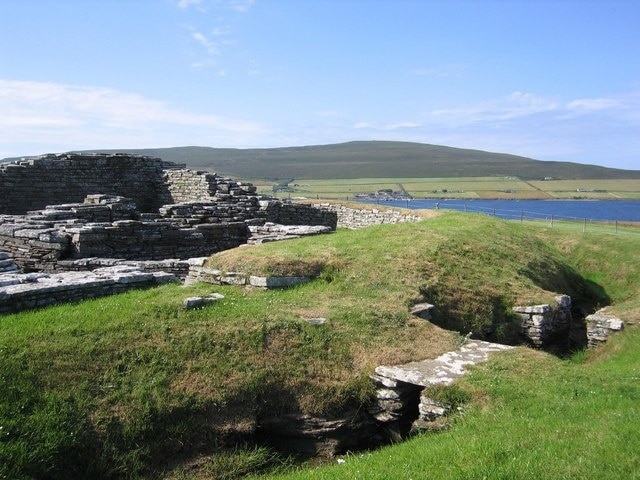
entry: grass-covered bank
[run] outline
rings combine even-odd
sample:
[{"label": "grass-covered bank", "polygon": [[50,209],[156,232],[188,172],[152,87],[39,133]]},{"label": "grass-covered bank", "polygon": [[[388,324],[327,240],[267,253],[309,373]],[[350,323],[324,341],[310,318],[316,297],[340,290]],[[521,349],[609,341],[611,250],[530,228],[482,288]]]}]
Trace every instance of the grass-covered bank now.
[{"label": "grass-covered bank", "polygon": [[472,374],[458,381],[459,388],[470,393],[472,399],[454,419],[451,428],[443,432],[425,434],[400,444],[373,452],[352,454],[344,457],[344,463],[327,467],[297,470],[287,475],[272,476],[268,479],[415,479],[623,479],[640,478],[640,462],[637,449],[640,442],[640,365],[637,354],[640,350],[640,333],[636,327],[630,327],[625,333],[613,338],[608,346],[588,354],[579,354],[568,360],[561,360],[548,354],[522,348],[495,356],[488,364],[477,367]]},{"label": "grass-covered bank", "polygon": [[[234,478],[281,461],[273,452],[249,442],[257,412],[291,408],[310,414],[322,414],[363,402],[373,393],[368,376],[376,365],[433,357],[456,346],[460,336],[409,316],[408,306],[424,299],[437,304],[439,321],[500,339],[513,337],[508,310],[514,303],[542,303],[559,291],[590,302],[611,302],[629,318],[638,318],[638,241],[610,236],[563,236],[561,232],[535,230],[487,217],[449,212],[417,224],[389,225],[224,252],[211,259],[212,265],[255,273],[314,273],[318,279],[306,285],[278,292],[202,285],[185,288],[176,285],[0,317],[0,478]],[[473,405],[457,423],[463,426],[477,408],[478,413],[497,416],[512,395],[535,395],[535,379],[566,368],[584,369],[583,378],[591,365],[571,364],[537,353],[520,350],[524,357],[510,354],[494,376],[503,390],[493,390],[491,382],[469,384]],[[202,310],[186,311],[181,308],[182,298],[216,290],[226,299]],[[325,325],[309,325],[303,318],[326,317]],[[520,376],[528,376],[526,388],[514,384]],[[542,374],[524,367],[541,364]],[[635,338],[630,328],[621,338]]]}]

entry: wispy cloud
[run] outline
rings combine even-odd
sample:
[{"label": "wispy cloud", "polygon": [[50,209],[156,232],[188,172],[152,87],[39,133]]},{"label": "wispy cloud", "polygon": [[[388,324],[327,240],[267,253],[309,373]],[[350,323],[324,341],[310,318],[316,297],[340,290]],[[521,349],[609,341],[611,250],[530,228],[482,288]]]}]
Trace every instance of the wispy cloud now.
[{"label": "wispy cloud", "polygon": [[570,111],[598,111],[621,107],[620,101],[610,98],[589,98],[587,99],[579,99],[568,102],[566,108]]},{"label": "wispy cloud", "polygon": [[502,122],[542,113],[556,111],[559,107],[559,103],[554,99],[539,96],[529,93],[515,92],[504,98],[461,107],[434,110],[429,113],[429,117],[434,121],[438,121],[452,125],[458,125],[478,123]]},{"label": "wispy cloud", "polygon": [[388,123],[378,124],[366,122],[357,122],[353,124],[353,128],[360,130],[365,129],[381,131],[389,132],[399,130],[411,129],[418,128],[424,126],[420,123],[411,121],[404,121],[406,122]]},{"label": "wispy cloud", "polygon": [[177,3],[177,7],[182,10],[185,10],[192,6],[198,6],[202,5],[203,1],[204,0],[179,0]]},{"label": "wispy cloud", "polygon": [[210,55],[219,55],[220,53],[217,43],[208,38],[206,35],[198,31],[194,31],[191,35],[193,39],[197,41],[200,45],[204,47]]},{"label": "wispy cloud", "polygon": [[229,4],[230,8],[238,12],[244,13],[248,11],[252,8],[255,3],[255,0],[230,0]]},{"label": "wispy cloud", "polygon": [[[192,68],[199,70],[212,66],[218,66],[218,62],[217,58],[223,54],[224,49],[236,43],[230,36],[231,32],[230,27],[216,27],[206,33],[193,27],[188,26],[191,38],[204,50],[204,56],[202,52],[195,54],[196,60],[192,61]],[[219,68],[217,74],[222,71],[227,71]]]},{"label": "wispy cloud", "polygon": [[166,102],[148,98],[134,93],[105,88],[25,81],[0,80],[0,140],[0,145],[17,143],[46,144],[54,143],[70,149],[86,145],[90,147],[128,146],[133,142],[140,147],[140,141],[151,145],[164,144],[206,144],[218,141],[236,142],[265,132],[265,128],[254,122],[217,115],[193,113],[176,108]]}]

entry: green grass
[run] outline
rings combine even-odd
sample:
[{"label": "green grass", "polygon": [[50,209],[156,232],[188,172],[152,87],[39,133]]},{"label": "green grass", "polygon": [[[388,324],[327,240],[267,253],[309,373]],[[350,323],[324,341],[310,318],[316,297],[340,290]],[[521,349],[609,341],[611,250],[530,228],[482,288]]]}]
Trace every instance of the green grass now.
[{"label": "green grass", "polygon": [[[465,332],[473,330],[492,339],[513,340],[509,307],[516,303],[544,303],[557,291],[591,304],[613,302],[613,310],[640,321],[638,238],[607,235],[567,235],[559,229],[536,229],[479,215],[447,212],[416,224],[387,225],[222,252],[208,260],[212,266],[258,274],[310,274],[318,277],[313,282],[291,289],[272,291],[200,284],[186,288],[174,285],[0,317],[0,478],[230,478],[290,463],[267,449],[252,444],[250,434],[259,412],[293,410],[319,415],[361,404],[372,396],[373,386],[368,376],[376,366],[434,357],[457,346],[461,336],[408,316],[409,305],[426,300],[437,304],[436,322]],[[564,384],[552,375],[566,371],[575,377],[581,393],[590,389],[588,369],[600,361],[564,362],[536,352],[521,351],[505,356],[488,381],[480,369],[465,388],[472,401],[452,430],[398,448],[446,439],[460,428],[482,432],[480,424],[512,409],[515,442],[528,440],[516,412],[531,402],[530,416],[543,404],[563,418],[562,401],[536,392],[537,379],[545,378],[555,390]],[[183,298],[215,291],[225,294],[225,299],[201,310],[186,311],[181,308]],[[459,458],[462,463],[488,448],[493,425],[467,442],[478,447]],[[634,441],[620,424],[606,414],[600,422]],[[444,454],[465,443],[461,436],[443,443]],[[363,479],[390,471],[375,464]],[[309,325],[303,318],[326,317],[325,325]],[[626,344],[612,343],[612,353],[627,348]],[[487,472],[492,466],[491,457],[482,457]],[[531,418],[531,425],[537,429],[544,419]],[[507,405],[513,395],[525,404]],[[495,450],[506,448],[507,432]],[[620,338],[636,338],[632,328]],[[592,380],[604,384],[597,370]],[[628,415],[626,402],[619,410]]]},{"label": "green grass", "polygon": [[637,353],[640,349],[640,334],[635,326],[611,340],[611,344],[601,350],[564,361],[546,354],[520,348],[514,351],[497,355],[487,364],[476,367],[471,375],[460,380],[457,387],[468,392],[472,399],[454,419],[451,428],[442,432],[420,436],[398,445],[369,453],[347,455],[343,464],[320,468],[295,470],[292,474],[267,477],[271,479],[384,479],[391,478],[414,479],[605,479],[638,478],[640,474],[640,459],[637,454],[637,446],[640,442],[640,364]]},{"label": "green grass", "polygon": [[542,352],[521,348],[494,356],[490,362],[474,367],[472,374],[459,380],[455,385],[471,399],[460,414],[454,415],[450,429],[441,432],[422,435],[400,444],[373,452],[347,455],[344,463],[328,467],[296,469],[290,474],[265,477],[271,479],[381,479],[392,478],[415,479],[558,479],[599,479],[640,478],[640,461],[636,448],[640,441],[640,331],[638,327],[640,320],[640,251],[638,238],[607,234],[567,235],[566,231],[546,229],[536,232],[549,244],[562,251],[572,265],[596,288],[603,288],[613,304],[608,310],[627,320],[626,331],[612,337],[606,346],[587,352],[580,352],[564,360]]},{"label": "green grass", "polygon": [[[297,179],[290,184],[292,191],[278,194],[282,197],[305,197],[313,199],[352,199],[359,193],[374,193],[381,189],[404,190],[415,198],[472,198],[495,199],[571,199],[575,198],[598,199],[640,199],[640,179],[595,179],[573,180],[527,181],[512,177],[495,176],[491,177],[409,178],[364,178],[344,179],[340,178],[330,179]],[[260,186],[262,192],[270,193],[273,184],[259,180],[251,180]]]}]

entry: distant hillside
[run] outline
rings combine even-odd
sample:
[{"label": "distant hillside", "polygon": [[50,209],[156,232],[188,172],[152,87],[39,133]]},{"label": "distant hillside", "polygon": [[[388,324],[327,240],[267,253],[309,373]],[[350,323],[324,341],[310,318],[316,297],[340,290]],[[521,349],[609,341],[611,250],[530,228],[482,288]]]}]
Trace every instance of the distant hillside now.
[{"label": "distant hillside", "polygon": [[[376,141],[356,141],[340,144],[296,147],[253,149],[242,149],[199,147],[186,147],[135,149],[128,149],[127,152],[160,157],[165,160],[186,164],[190,168],[209,170],[236,177],[274,179],[290,178],[303,179],[347,178],[400,178],[507,176],[514,176],[524,179],[537,179],[547,177],[566,179],[600,178],[605,179],[640,178],[640,170],[623,170],[566,162],[541,161],[515,155],[408,142]],[[103,152],[115,152],[124,150],[99,150]]]}]

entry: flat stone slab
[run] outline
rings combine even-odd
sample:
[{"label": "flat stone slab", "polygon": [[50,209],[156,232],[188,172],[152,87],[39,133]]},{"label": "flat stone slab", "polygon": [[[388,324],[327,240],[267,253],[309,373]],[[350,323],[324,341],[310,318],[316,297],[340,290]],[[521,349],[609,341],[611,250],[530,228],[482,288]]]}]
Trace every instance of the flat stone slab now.
[{"label": "flat stone slab", "polygon": [[200,308],[225,298],[222,294],[214,293],[206,297],[190,297],[186,298],[183,302],[183,308],[187,309],[191,309]]},{"label": "flat stone slab", "polygon": [[253,276],[249,276],[249,283],[251,286],[268,288],[285,288],[306,283],[312,280],[308,277],[302,276],[284,276],[280,277],[274,276],[269,277]]},{"label": "flat stone slab", "polygon": [[466,367],[474,365],[488,360],[491,353],[509,350],[516,347],[476,340],[468,342],[457,351],[448,352],[432,360],[427,360],[395,366],[379,366],[374,370],[378,376],[385,377],[389,379],[426,387],[435,384],[449,385],[456,379],[467,372]]}]

